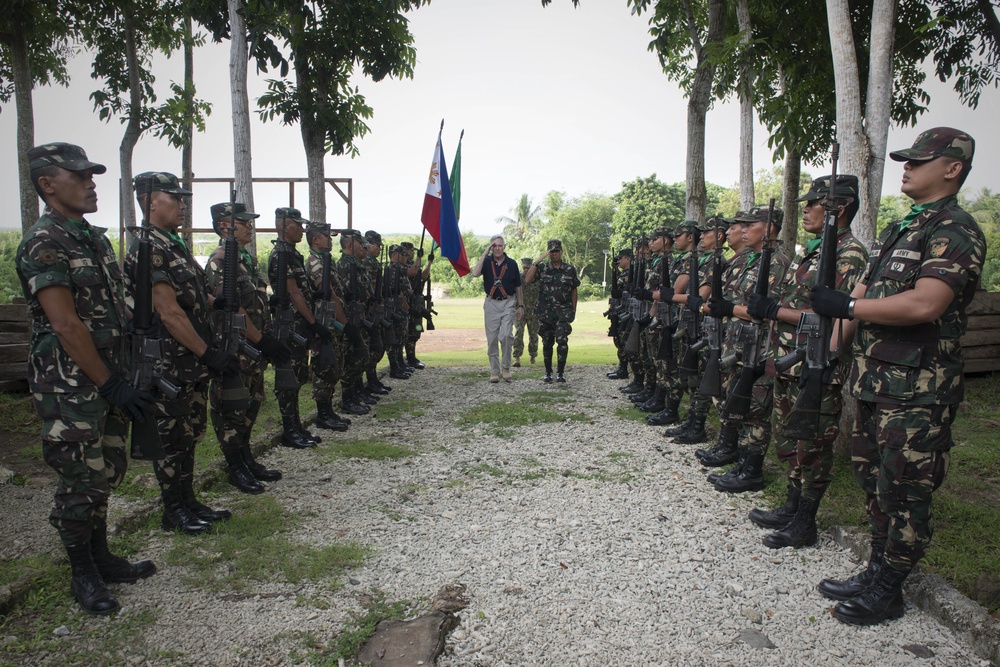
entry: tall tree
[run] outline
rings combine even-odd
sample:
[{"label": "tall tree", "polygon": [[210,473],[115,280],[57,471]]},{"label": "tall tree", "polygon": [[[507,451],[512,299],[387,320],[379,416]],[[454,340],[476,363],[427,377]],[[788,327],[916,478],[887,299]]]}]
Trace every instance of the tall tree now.
[{"label": "tall tree", "polygon": [[683,184],[668,185],[658,180],[655,173],[645,178],[639,177],[631,181],[622,183],[622,188],[614,197],[615,209],[611,223],[611,245],[616,248],[630,246],[639,236],[650,233],[661,226],[674,226],[685,218],[685,189]]},{"label": "tall tree", "polygon": [[511,216],[498,216],[494,222],[504,225],[503,232],[505,238],[518,243],[525,241],[537,228],[541,222],[542,216],[542,207],[533,204],[528,194],[522,194],[517,203],[510,211]]},{"label": "tall tree", "polygon": [[[614,200],[606,195],[588,193],[583,196],[569,199],[558,197],[559,207],[554,211],[545,210],[547,222],[542,230],[545,238],[557,238],[562,241],[565,259],[576,267],[578,277],[583,279],[591,267],[602,267],[604,260],[603,251],[609,247],[609,239],[611,235],[611,222],[614,212]],[[554,201],[551,197],[546,201]]]}]

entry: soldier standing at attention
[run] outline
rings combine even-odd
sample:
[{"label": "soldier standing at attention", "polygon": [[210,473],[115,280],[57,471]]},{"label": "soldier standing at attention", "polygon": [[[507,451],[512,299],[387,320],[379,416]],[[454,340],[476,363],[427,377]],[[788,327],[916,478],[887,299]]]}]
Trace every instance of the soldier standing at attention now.
[{"label": "soldier standing at attention", "polygon": [[560,240],[554,239],[548,241],[546,254],[541,255],[525,274],[528,285],[538,280],[540,285],[536,311],[539,317],[539,331],[543,347],[543,359],[546,371],[543,382],[552,383],[552,361],[553,343],[556,347],[557,361],[556,382],[566,382],[564,374],[568,351],[568,337],[572,331],[571,323],[575,320],[578,294],[577,289],[580,283],[575,266],[562,261],[562,245]]},{"label": "soldier standing at attention", "polygon": [[473,278],[483,276],[486,297],[484,301],[484,318],[488,356],[491,370],[490,383],[499,383],[502,374],[504,381],[511,381],[512,327],[515,319],[522,319],[525,315],[521,277],[518,270],[516,261],[506,255],[504,237],[495,234],[490,240],[490,244],[471,271]]},{"label": "soldier standing at attention", "polygon": [[[162,373],[177,381],[180,391],[176,399],[158,395],[156,404],[158,427],[166,457],[152,463],[164,504],[161,526],[165,530],[177,530],[190,534],[199,534],[209,529],[211,523],[230,518],[229,510],[217,511],[197,501],[193,489],[194,449],[206,433],[209,377],[218,374],[236,375],[240,373],[240,359],[214,346],[209,299],[204,271],[191,254],[178,232],[183,220],[189,191],[181,187],[176,176],[166,172],[144,172],[133,179],[139,207],[148,214],[154,306],[162,321]],[[138,237],[131,245],[125,261],[126,288],[131,295],[137,280]]]},{"label": "soldier standing at attention", "polygon": [[[370,352],[365,374],[367,381],[364,388],[367,392],[376,395],[386,395],[392,390],[378,379],[377,366],[385,355],[386,349],[383,334],[383,325],[376,322],[370,333]],[[368,245],[366,250],[367,256],[362,260],[368,275],[368,281],[373,287],[381,282],[379,278],[383,272],[383,267],[379,258],[383,247],[381,235],[372,229],[363,234]],[[372,293],[375,301],[381,300],[381,295]]]},{"label": "soldier standing at attention", "polygon": [[522,270],[520,275],[522,287],[522,296],[524,307],[523,318],[515,319],[515,329],[512,354],[514,358],[512,367],[521,367],[520,358],[524,351],[524,336],[526,327],[528,334],[528,348],[530,364],[534,364],[537,356],[538,346],[538,318],[534,311],[538,295],[538,284],[526,285],[524,281],[524,274],[529,269],[533,262],[532,258],[526,257],[521,259]]},{"label": "soldier standing at attention", "polygon": [[31,181],[46,207],[41,217],[27,232],[17,251],[16,269],[32,320],[31,354],[27,377],[36,411],[42,423],[43,460],[57,472],[58,480],[49,521],[56,529],[67,552],[71,568],[71,594],[88,614],[107,615],[119,610],[119,603],[108,592],[106,583],[131,582],[153,575],[157,567],[149,560],[132,563],[109,552],[107,541],[107,511],[109,494],[122,482],[128,464],[124,445],[130,419],[154,419],[153,396],[137,390],[119,374],[120,353],[127,317],[121,271],[104,229],[91,226],[83,216],[97,211],[97,198],[93,175],[106,173],[106,166],[89,161],[83,149],[64,142],[33,147],[28,153]]},{"label": "soldier standing at attention", "polygon": [[[611,298],[612,307],[622,308],[624,291],[628,287],[633,253],[630,248],[624,248],[618,252],[614,260],[617,264],[618,272],[617,282],[612,285]],[[628,327],[623,327],[619,322],[612,329],[614,335],[613,339],[619,364],[616,370],[607,373],[608,379],[629,379],[628,365],[629,358],[624,348],[629,331],[624,331]]]},{"label": "soldier standing at attention", "polygon": [[387,316],[391,323],[396,344],[386,347],[390,365],[390,377],[396,379],[409,379],[410,375],[403,353],[409,322],[410,284],[406,276],[406,265],[407,253],[400,245],[394,244],[389,247],[389,263],[384,280],[388,281],[386,295]]},{"label": "soldier standing at attention", "polygon": [[928,547],[932,534],[932,495],[946,477],[952,443],[951,427],[964,394],[964,362],[960,340],[968,325],[966,309],[979,285],[987,243],[976,221],[960,207],[956,196],[971,170],[976,142],[966,132],[941,126],[921,133],[911,148],[889,153],[893,161],[904,162],[901,191],[914,201],[909,214],[883,230],[871,254],[867,270],[850,296],[831,288],[816,288],[810,297],[814,312],[844,321],[843,340],[852,340],[853,365],[848,380],[852,395],[858,399],[858,415],[852,442],[852,463],[855,479],[865,492],[872,539],[872,553],[866,570],[844,581],[825,579],[818,586],[826,597],[841,600],[832,613],[841,622],[868,625],[904,615],[902,584]]},{"label": "soldier standing at attention", "polygon": [[[214,230],[221,238],[220,243],[208,260],[205,271],[207,291],[215,298],[215,306],[220,304],[223,293],[225,242],[231,232],[239,247],[236,295],[246,323],[246,339],[268,358],[286,364],[291,358],[291,350],[282,342],[265,332],[270,324],[267,306],[266,285],[257,272],[256,261],[245,249],[252,239],[253,220],[260,215],[247,211],[244,204],[225,202],[210,207]],[[259,481],[278,481],[282,472],[265,468],[254,460],[250,445],[252,430],[264,398],[263,370],[267,360],[261,358],[253,359],[243,351],[239,354],[242,384],[249,392],[249,405],[245,410],[223,410],[222,383],[218,378],[212,381],[210,389],[210,416],[215,433],[228,467],[228,482],[243,492],[253,494],[263,493],[265,488]]]},{"label": "soldier standing at attention", "polygon": [[349,414],[360,415],[367,414],[371,411],[362,386],[362,375],[367,364],[368,351],[366,342],[362,334],[365,308],[368,302],[367,282],[365,278],[365,272],[358,255],[364,252],[364,240],[359,231],[351,229],[342,231],[340,238],[342,254],[336,265],[336,271],[344,293],[347,321],[344,331],[345,345],[345,358],[342,379],[342,409]]}]

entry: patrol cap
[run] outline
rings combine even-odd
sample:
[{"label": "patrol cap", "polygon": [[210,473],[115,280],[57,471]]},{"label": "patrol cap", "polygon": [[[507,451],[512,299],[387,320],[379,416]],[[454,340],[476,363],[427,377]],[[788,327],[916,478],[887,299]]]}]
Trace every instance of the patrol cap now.
[{"label": "patrol cap", "polygon": [[942,156],[953,158],[965,162],[970,162],[973,158],[975,150],[975,140],[965,132],[954,128],[946,127],[937,127],[923,132],[917,137],[911,148],[890,152],[890,157],[895,161],[903,162],[908,161],[927,161]]},{"label": "patrol cap", "polygon": [[412,250],[416,249],[415,248],[414,244],[411,242],[404,241],[399,244],[401,248],[407,251]]},{"label": "patrol cap", "polygon": [[562,251],[562,245],[561,240],[557,239],[550,239],[547,244],[547,252]]},{"label": "patrol cap", "polygon": [[533,263],[533,258],[529,257],[522,257],[520,261],[522,266],[526,268],[530,267]]},{"label": "patrol cap", "polygon": [[393,254],[403,252],[403,248],[398,244],[391,244],[388,249],[389,255]]},{"label": "patrol cap", "polygon": [[179,179],[174,174],[167,172],[144,172],[134,177],[133,181],[134,189],[137,194],[144,192],[147,188],[154,192],[156,191],[185,196],[190,196],[192,192],[180,186]]},{"label": "patrol cap", "polygon": [[674,230],[668,227],[664,226],[656,229],[651,233],[651,238],[657,238],[664,237],[669,238],[673,241],[674,234]]},{"label": "patrol cap", "polygon": [[366,241],[370,244],[378,245],[382,246],[382,238],[380,234],[373,230],[369,230],[364,233],[364,237]]},{"label": "patrol cap", "polygon": [[260,217],[260,215],[247,211],[245,205],[241,203],[224,202],[212,205],[210,209],[213,223],[216,223],[223,219],[228,218],[245,221],[249,221]]},{"label": "patrol cap", "polygon": [[[825,199],[829,196],[831,176],[827,176],[815,179],[811,182],[809,191],[804,195],[795,200],[798,202]],[[847,197],[857,200],[858,196],[859,182],[857,176],[846,175],[838,175],[835,190],[834,197]]]},{"label": "patrol cap", "polygon": [[698,229],[698,222],[691,220],[685,220],[677,225],[674,231],[675,236],[683,234],[689,234]]},{"label": "patrol cap", "polygon": [[701,225],[696,228],[702,232],[709,232],[714,231],[717,229],[720,231],[729,226],[730,221],[718,214],[709,218]]},{"label": "patrol cap", "polygon": [[91,169],[94,174],[104,174],[108,169],[103,165],[89,161],[83,148],[73,144],[58,142],[35,146],[28,151],[29,167],[31,171],[48,166],[57,166],[70,171],[80,171]]},{"label": "patrol cap", "polygon": [[631,248],[622,248],[617,254],[615,259],[618,260],[622,259],[623,257],[627,257],[631,258],[634,256],[633,252]]},{"label": "patrol cap", "polygon": [[[748,212],[738,212],[734,220],[736,223],[744,223],[767,222],[769,211],[769,207],[765,206],[755,206]],[[775,228],[780,229],[782,225],[783,217],[783,211],[779,208],[775,208],[772,213],[771,218],[771,223]]]},{"label": "patrol cap", "polygon": [[308,223],[309,221],[303,218],[300,210],[292,207],[280,207],[275,209],[275,214],[276,220],[286,219],[290,219],[299,224],[304,225]]},{"label": "patrol cap", "polygon": [[306,230],[310,233],[319,233],[328,236],[334,236],[338,235],[338,232],[331,229],[331,225],[328,223],[317,221],[309,221]]},{"label": "patrol cap", "polygon": [[364,240],[362,235],[360,231],[355,229],[345,229],[340,232],[342,239],[354,239],[360,241]]}]

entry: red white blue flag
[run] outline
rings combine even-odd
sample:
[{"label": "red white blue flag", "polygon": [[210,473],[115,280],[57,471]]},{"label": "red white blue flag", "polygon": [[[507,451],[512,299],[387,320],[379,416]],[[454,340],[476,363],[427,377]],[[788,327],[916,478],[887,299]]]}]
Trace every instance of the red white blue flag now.
[{"label": "red white blue flag", "polygon": [[459,276],[463,276],[471,272],[458,223],[458,219],[444,159],[440,130],[426,188],[421,218],[421,222],[439,247],[441,255],[449,259]]}]

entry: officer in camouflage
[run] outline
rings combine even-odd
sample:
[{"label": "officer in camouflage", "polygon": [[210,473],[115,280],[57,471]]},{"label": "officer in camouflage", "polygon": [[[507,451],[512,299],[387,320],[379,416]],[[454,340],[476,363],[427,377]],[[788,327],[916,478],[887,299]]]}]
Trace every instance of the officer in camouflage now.
[{"label": "officer in camouflage", "polygon": [[88,614],[108,615],[120,609],[105,584],[136,581],[156,573],[155,565],[149,560],[132,563],[109,552],[107,541],[107,511],[109,494],[123,481],[127,466],[125,443],[129,419],[153,419],[154,397],[131,386],[119,373],[127,317],[122,275],[104,228],[90,226],[84,215],[98,211],[94,175],[106,173],[106,166],[89,161],[83,148],[62,142],[33,147],[28,153],[31,181],[46,206],[39,220],[27,231],[17,251],[15,266],[32,321],[31,352],[26,376],[40,422],[43,458],[59,475],[49,518],[67,551],[71,567],[71,594]]},{"label": "officer in camouflage", "polygon": [[525,274],[525,283],[530,284],[539,281],[539,294],[535,309],[539,319],[539,334],[542,340],[545,369],[544,383],[552,383],[552,361],[553,345],[556,345],[557,367],[556,382],[566,382],[564,373],[568,352],[568,337],[572,331],[571,323],[575,320],[578,294],[577,289],[580,283],[575,266],[562,261],[562,245],[559,239],[548,240],[547,253],[540,256]]},{"label": "officer in camouflage", "polygon": [[529,269],[533,262],[532,258],[526,257],[521,259],[522,269],[521,273],[522,297],[524,307],[522,319],[515,318],[513,348],[513,367],[521,367],[520,359],[524,351],[524,335],[527,328],[528,340],[528,349],[530,364],[534,364],[537,356],[538,346],[538,318],[534,311],[538,296],[538,285],[525,285],[524,280],[525,272]]},{"label": "officer in camouflage", "polygon": [[[392,389],[378,379],[377,366],[385,355],[386,349],[384,338],[384,327],[380,322],[375,322],[369,335],[370,344],[369,357],[365,372],[366,379],[365,390],[369,393],[375,395],[387,395]],[[374,293],[375,285],[381,286],[381,280],[383,269],[380,259],[382,247],[382,236],[374,230],[365,231],[364,237],[367,243],[367,256],[362,260],[368,275],[368,281],[373,287],[373,297],[377,300],[382,296]]]},{"label": "officer in camouflage", "polygon": [[387,346],[390,368],[390,377],[396,379],[410,379],[410,371],[403,356],[409,322],[409,310],[411,299],[411,287],[406,275],[407,269],[406,264],[407,254],[399,244],[392,244],[389,248],[389,262],[385,277],[387,283],[386,296],[387,315],[392,327],[395,344]]},{"label": "officer in camouflage", "polygon": [[357,230],[350,229],[341,231],[340,239],[342,254],[336,265],[336,271],[344,293],[347,321],[344,332],[345,342],[345,357],[342,381],[342,409],[349,414],[361,415],[370,413],[369,395],[364,391],[362,377],[368,358],[367,338],[363,335],[366,308],[371,296],[371,291],[361,259],[365,256],[365,240]]},{"label": "officer in camouflage", "polygon": [[858,399],[858,416],[852,441],[852,464],[856,481],[865,493],[872,538],[872,552],[867,569],[845,581],[824,579],[818,587],[825,596],[842,601],[832,611],[837,619],[850,624],[871,624],[903,615],[902,583],[926,551],[932,536],[932,495],[946,477],[952,443],[951,425],[964,395],[963,358],[960,339],[968,327],[966,309],[979,285],[986,252],[986,239],[974,219],[958,205],[957,195],[972,166],[976,143],[970,135],[955,128],[939,127],[921,133],[910,148],[889,153],[893,160],[904,163],[901,191],[913,200],[909,215],[884,229],[872,252],[867,270],[850,296],[832,288],[818,288],[811,293],[811,304],[816,313],[843,320],[845,341],[853,338],[853,362],[848,382],[852,395]]},{"label": "officer in camouflage", "polygon": [[[629,284],[630,272],[633,256],[632,248],[622,248],[613,260],[617,266],[617,279],[612,286],[610,301],[611,309],[618,309],[619,313],[624,306],[625,291]],[[617,369],[606,374],[609,379],[629,379],[629,356],[625,350],[625,343],[629,332],[624,330],[628,327],[622,326],[617,314],[612,314],[612,327],[609,333],[613,338],[619,363]]]}]

